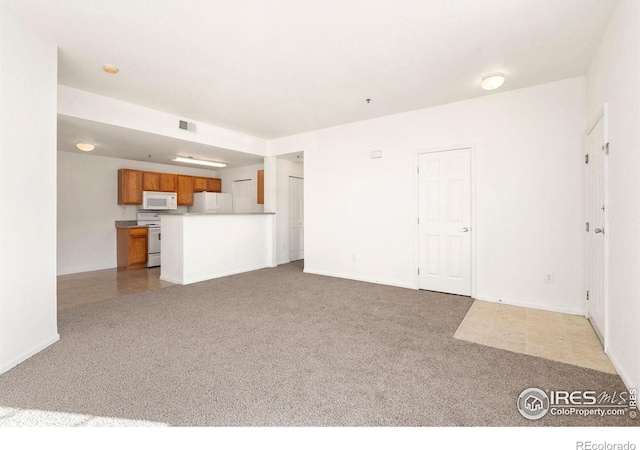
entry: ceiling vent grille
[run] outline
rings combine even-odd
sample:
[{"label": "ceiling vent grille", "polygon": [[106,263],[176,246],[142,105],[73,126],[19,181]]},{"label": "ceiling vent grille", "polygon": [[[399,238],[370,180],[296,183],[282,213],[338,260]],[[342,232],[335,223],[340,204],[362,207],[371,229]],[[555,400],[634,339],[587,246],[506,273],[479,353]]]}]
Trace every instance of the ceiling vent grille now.
[{"label": "ceiling vent grille", "polygon": [[179,129],[185,130],[191,132],[196,132],[196,123],[194,123],[182,120],[179,120]]}]

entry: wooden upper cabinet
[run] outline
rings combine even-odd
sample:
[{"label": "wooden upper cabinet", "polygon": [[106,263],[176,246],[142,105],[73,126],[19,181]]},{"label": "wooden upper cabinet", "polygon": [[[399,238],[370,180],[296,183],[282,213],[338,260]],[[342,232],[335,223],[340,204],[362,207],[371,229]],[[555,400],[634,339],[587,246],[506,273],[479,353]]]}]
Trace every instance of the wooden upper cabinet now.
[{"label": "wooden upper cabinet", "polygon": [[177,175],[175,174],[164,173],[160,173],[160,192],[177,192]]},{"label": "wooden upper cabinet", "polygon": [[207,191],[208,185],[208,179],[203,177],[193,177],[193,191],[196,192],[200,192]]},{"label": "wooden upper cabinet", "polygon": [[143,172],[143,191],[160,191],[160,173],[150,172]]},{"label": "wooden upper cabinet", "polygon": [[118,172],[118,204],[123,205],[138,205],[142,204],[143,178],[143,172],[141,171],[126,169],[120,169]]},{"label": "wooden upper cabinet", "polygon": [[183,175],[177,175],[177,201],[178,205],[193,205],[194,181],[194,177]]},{"label": "wooden upper cabinet", "polygon": [[258,170],[257,173],[257,204],[264,204],[264,170]]},{"label": "wooden upper cabinet", "polygon": [[210,192],[218,192],[218,193],[222,192],[221,185],[221,179],[217,178],[208,178],[207,181],[207,191]]},{"label": "wooden upper cabinet", "polygon": [[142,191],[177,192],[178,196],[177,201],[179,205],[193,205],[193,192],[222,192],[222,184],[220,178],[215,178],[197,177],[185,175],[179,175],[168,173],[149,172],[127,169],[120,169],[118,172],[118,204],[123,205],[142,205]]}]

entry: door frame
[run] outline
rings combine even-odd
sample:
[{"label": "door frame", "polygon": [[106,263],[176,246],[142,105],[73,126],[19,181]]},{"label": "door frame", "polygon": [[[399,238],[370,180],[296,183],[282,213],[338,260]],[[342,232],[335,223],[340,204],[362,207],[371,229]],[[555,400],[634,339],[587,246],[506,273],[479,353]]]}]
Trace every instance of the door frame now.
[{"label": "door frame", "polygon": [[[303,211],[302,209],[303,220],[305,216],[304,207],[305,204],[304,199],[304,176],[290,173],[289,172],[287,180],[287,199],[288,203],[287,210],[287,256],[288,262],[292,262],[291,259],[291,250],[290,246],[291,238],[290,215],[290,201],[291,197],[290,180],[292,178],[298,179],[302,180],[303,186]],[[305,237],[303,231],[303,247],[305,247],[304,242]],[[303,224],[303,229],[305,227]]]},{"label": "door frame", "polygon": [[419,263],[420,239],[418,219],[419,217],[419,175],[418,171],[419,165],[419,158],[421,154],[451,151],[456,150],[469,150],[470,158],[470,221],[471,259],[470,263],[471,267],[471,297],[475,299],[477,292],[476,237],[476,149],[474,143],[462,143],[460,144],[418,149],[414,151],[414,166],[413,170],[414,178],[414,197],[413,202],[414,206],[413,210],[414,214],[414,260],[413,271],[414,289],[420,290],[418,273]]},{"label": "door frame", "polygon": [[[603,159],[603,178],[604,200],[605,205],[604,226],[605,231],[604,235],[603,272],[603,312],[604,316],[603,345],[605,353],[609,353],[609,245],[610,213],[611,215],[609,196],[609,161],[606,152]],[[603,141],[604,145],[608,145],[609,141],[609,124],[608,103],[604,103],[602,107],[589,123],[585,131],[585,135],[584,146],[586,155],[587,145],[587,137],[602,118],[603,122],[603,128],[604,132]],[[589,306],[586,299],[588,268],[589,258],[588,233],[585,233],[584,244],[584,287],[583,292],[585,292],[584,302],[585,308],[585,317],[589,320]],[[583,178],[584,182],[585,220],[585,224],[588,220],[588,169],[587,164],[584,164]]]}]

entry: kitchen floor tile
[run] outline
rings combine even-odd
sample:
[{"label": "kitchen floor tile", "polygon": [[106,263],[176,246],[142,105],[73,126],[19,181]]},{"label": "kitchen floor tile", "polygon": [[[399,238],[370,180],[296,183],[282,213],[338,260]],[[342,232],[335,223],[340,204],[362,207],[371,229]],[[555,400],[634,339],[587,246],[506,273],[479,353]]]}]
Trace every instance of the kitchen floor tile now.
[{"label": "kitchen floor tile", "polygon": [[544,358],[610,373],[616,373],[589,321],[585,317],[480,301],[476,300],[455,334],[454,338],[479,344]]},{"label": "kitchen floor tile", "polygon": [[173,285],[172,283],[160,280],[160,267],[155,268],[130,270],[109,269],[66,275],[57,276],[57,287],[58,309],[61,310],[79,305],[146,291],[150,291]]}]

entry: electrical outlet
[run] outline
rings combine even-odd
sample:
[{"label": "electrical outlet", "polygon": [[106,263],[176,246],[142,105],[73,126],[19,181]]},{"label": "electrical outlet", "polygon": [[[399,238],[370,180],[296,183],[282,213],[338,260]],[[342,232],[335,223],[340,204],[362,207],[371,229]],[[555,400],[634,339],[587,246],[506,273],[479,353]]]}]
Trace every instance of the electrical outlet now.
[{"label": "electrical outlet", "polygon": [[282,249],[285,250],[286,250],[286,245],[284,242],[282,245]]},{"label": "electrical outlet", "polygon": [[234,257],[238,257],[238,251],[234,251]]},{"label": "electrical outlet", "polygon": [[553,283],[554,281],[554,277],[553,273],[546,273],[544,276],[544,282],[547,283]]},{"label": "electrical outlet", "polygon": [[356,260],[356,254],[352,254],[352,261],[355,262]]}]

